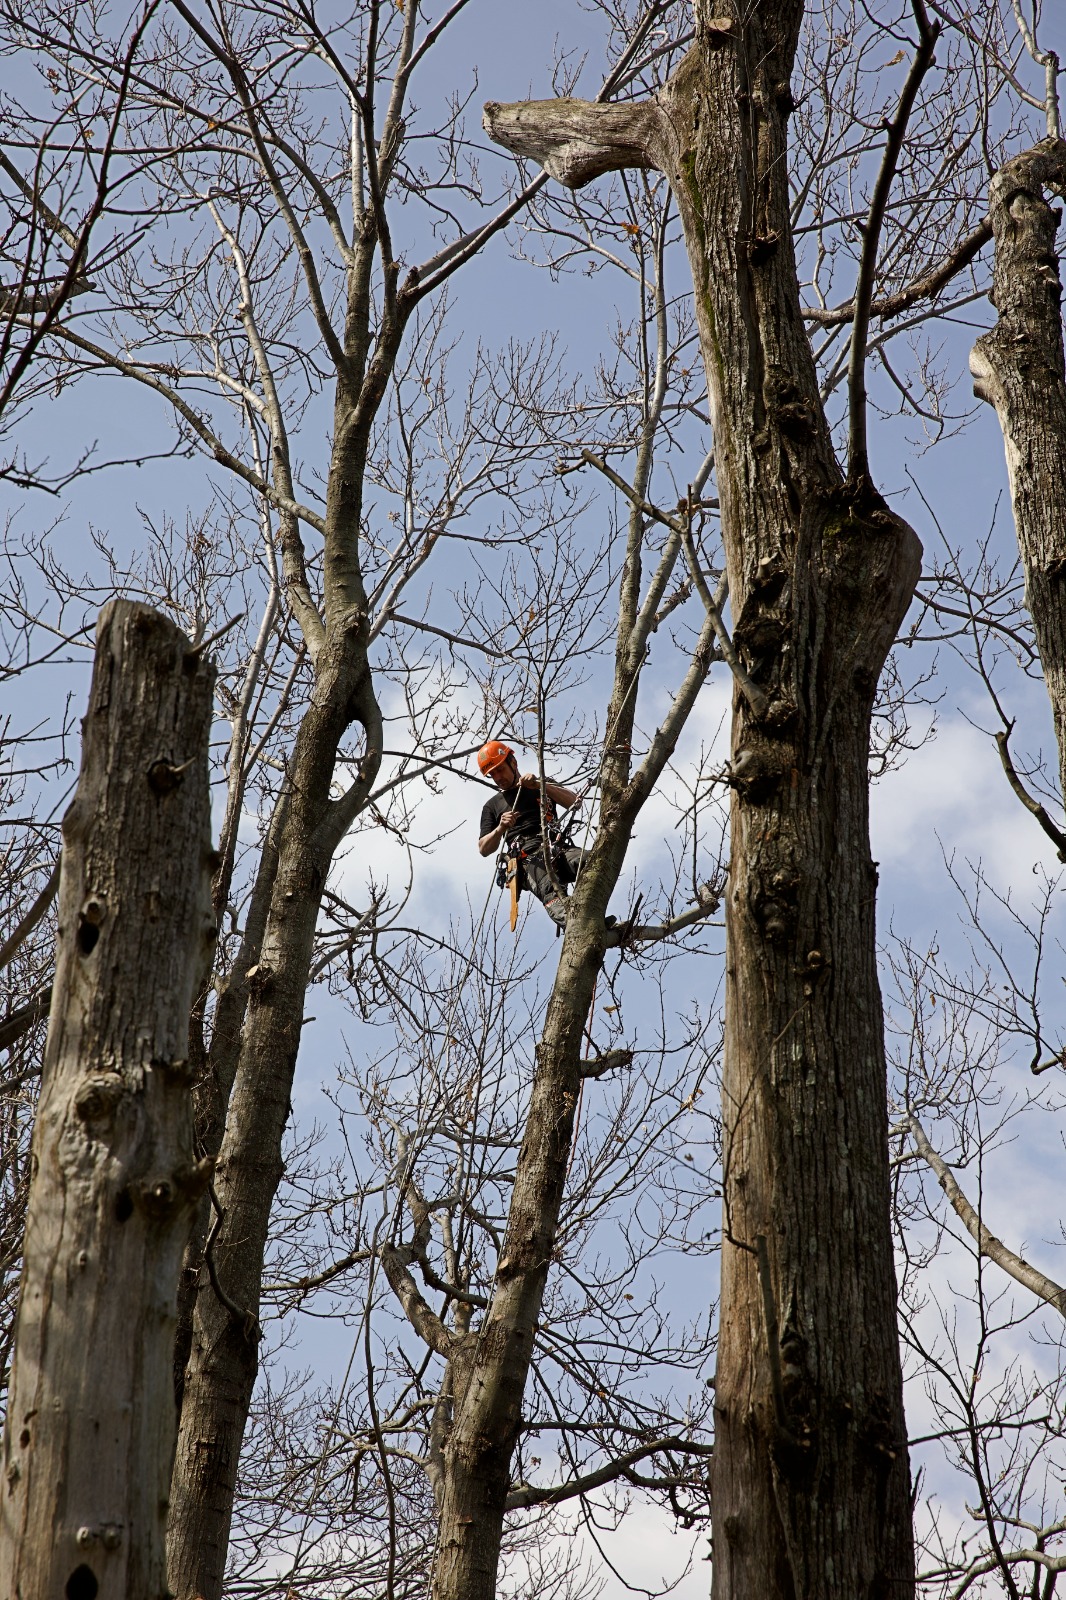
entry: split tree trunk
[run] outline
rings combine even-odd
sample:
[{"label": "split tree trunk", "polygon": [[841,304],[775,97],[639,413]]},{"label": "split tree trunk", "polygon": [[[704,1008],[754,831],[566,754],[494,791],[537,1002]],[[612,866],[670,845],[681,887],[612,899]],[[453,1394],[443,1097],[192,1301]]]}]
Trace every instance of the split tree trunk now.
[{"label": "split tree trunk", "polygon": [[207,759],[214,671],[178,628],[145,605],[116,600],[101,613],[78,793],[64,820],[57,966],[32,1154],[33,1169],[0,1502],[0,1594],[31,1600],[162,1600],[166,1594],[164,1533],[175,1424],[171,1368],[178,1280],[190,1209],[208,1181],[210,1166],[194,1161],[187,1051],[189,1008],[213,930],[210,911],[211,845]]},{"label": "split tree trunk", "polygon": [[801,313],[790,229],[786,132],[801,0],[757,8],[697,0],[697,41],[658,103],[631,107],[628,126],[579,101],[486,107],[488,132],[573,187],[614,166],[658,167],[670,180],[684,225],[713,421],[717,478],[737,654],[761,694],[734,703],[732,851],[727,916],[722,1305],[716,1385],[713,1594],[720,1600],[853,1600],[914,1594],[914,1564],[888,1184],[886,1078],[874,921],[876,875],[867,839],[869,723],[877,681],[919,575],[920,543],[864,480],[846,483],[834,457]]},{"label": "split tree trunk", "polygon": [[992,300],[1000,315],[994,328],[977,340],[969,361],[976,395],[994,406],[1002,428],[1017,538],[1025,576],[1025,590],[1053,712],[1060,762],[1060,791],[1066,796],[1066,361],[1064,357],[1060,282],[1056,235],[1061,216],[1045,199],[1045,189],[1066,193],[1066,141],[1049,138],[1004,165],[990,185],[990,207],[996,248]]}]

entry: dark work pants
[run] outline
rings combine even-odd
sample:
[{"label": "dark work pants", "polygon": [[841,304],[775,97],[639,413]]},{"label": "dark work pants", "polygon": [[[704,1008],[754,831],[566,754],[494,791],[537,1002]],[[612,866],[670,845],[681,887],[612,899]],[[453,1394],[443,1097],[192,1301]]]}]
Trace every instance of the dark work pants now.
[{"label": "dark work pants", "polygon": [[565,896],[567,885],[574,882],[584,857],[582,850],[574,845],[564,849],[556,859],[556,876],[565,893],[560,897],[545,863],[541,851],[528,855],[522,862],[524,884],[542,903],[553,921],[560,927],[565,927],[567,908]]}]

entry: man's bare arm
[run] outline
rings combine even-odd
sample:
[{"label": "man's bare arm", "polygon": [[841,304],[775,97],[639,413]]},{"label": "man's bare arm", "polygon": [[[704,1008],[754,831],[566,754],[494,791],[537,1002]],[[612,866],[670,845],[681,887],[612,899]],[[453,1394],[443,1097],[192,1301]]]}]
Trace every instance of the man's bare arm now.
[{"label": "man's bare arm", "polygon": [[499,846],[509,826],[517,819],[518,813],[514,811],[508,811],[503,814],[497,827],[485,835],[480,837],[478,847],[480,855],[486,857],[494,853]]}]

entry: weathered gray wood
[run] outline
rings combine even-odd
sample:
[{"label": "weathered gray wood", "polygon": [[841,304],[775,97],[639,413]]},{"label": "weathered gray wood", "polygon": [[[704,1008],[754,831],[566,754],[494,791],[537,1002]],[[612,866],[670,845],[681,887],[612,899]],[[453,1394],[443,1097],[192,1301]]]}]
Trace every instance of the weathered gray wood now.
[{"label": "weathered gray wood", "polygon": [[869,849],[867,767],[871,708],[880,672],[917,580],[921,549],[913,531],[888,511],[865,477],[847,483],[835,459],[800,309],[789,214],[787,125],[802,0],[760,7],[696,0],[696,42],[656,104],[627,108],[628,124],[571,101],[488,107],[485,123],[493,137],[573,182],[638,160],[667,174],[683,221],[714,429],[716,473],[737,652],[760,697],[738,687],[734,697],[732,849],[727,907],[726,1028],[723,1080],[724,1230],[712,1499],[714,1522],[713,1594],[721,1600],[914,1594],[914,1565],[890,1222],[884,1043],[875,940],[876,873]]},{"label": "weathered gray wood", "polygon": [[33,1170],[0,1503],[0,1594],[27,1600],[161,1600],[166,1593],[164,1534],[175,1420],[171,1370],[178,1276],[191,1206],[208,1182],[209,1164],[194,1160],[187,1054],[188,1020],[195,982],[214,932],[210,910],[211,853],[208,760],[214,670],[176,626],[147,606],[116,599],[101,612],[78,792],[64,819],[57,964],[33,1153]]},{"label": "weathered gray wood", "polygon": [[1066,796],[1066,379],[1061,312],[1062,292],[1055,238],[1061,215],[1047,200],[1045,190],[1066,194],[1066,141],[1049,139],[1007,162],[994,177],[990,189],[990,209],[996,247],[992,299],[999,313],[997,324],[975,343],[970,360],[976,395],[994,406],[1002,429],[1019,550],[1024,568],[1026,594],[1052,708],[1060,758],[1060,783]]}]

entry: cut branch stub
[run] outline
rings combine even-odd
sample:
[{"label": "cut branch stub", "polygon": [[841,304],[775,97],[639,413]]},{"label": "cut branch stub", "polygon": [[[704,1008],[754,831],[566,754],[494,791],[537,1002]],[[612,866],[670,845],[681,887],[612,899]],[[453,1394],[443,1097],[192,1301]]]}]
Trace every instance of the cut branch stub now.
[{"label": "cut branch stub", "polygon": [[491,101],[484,106],[483,125],[490,138],[519,157],[537,162],[550,176],[568,188],[577,189],[605,173],[626,168],[662,169],[660,151],[665,119],[658,106],[650,102],[620,105],[561,98],[549,100],[502,104]]},{"label": "cut branch stub", "polygon": [[[215,672],[177,627],[147,606],[117,600],[101,613],[78,791],[64,821],[57,964],[37,1123],[11,1395],[3,1447],[5,1491],[0,1506],[0,1593],[140,1599],[165,1595],[164,1524],[175,1429],[171,1368],[178,1278],[189,1210],[208,1181],[211,1164],[195,1161],[187,1058],[190,1005],[211,940],[208,748]],[[161,785],[151,778],[165,768],[174,781]]]}]

